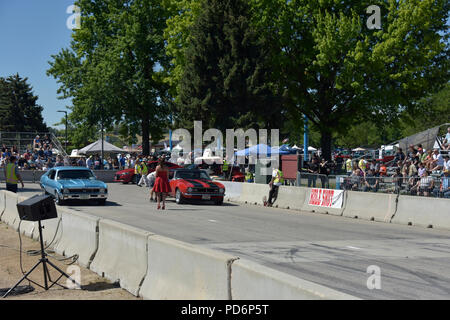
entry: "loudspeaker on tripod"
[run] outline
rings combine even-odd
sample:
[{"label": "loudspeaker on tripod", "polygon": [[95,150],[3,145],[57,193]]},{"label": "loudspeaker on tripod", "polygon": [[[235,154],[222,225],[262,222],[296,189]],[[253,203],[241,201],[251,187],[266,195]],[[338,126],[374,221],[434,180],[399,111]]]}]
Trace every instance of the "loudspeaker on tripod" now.
[{"label": "loudspeaker on tripod", "polygon": [[22,202],[17,204],[18,213],[21,220],[34,221],[44,220],[48,219],[57,218],[57,214],[56,207],[54,201],[52,197],[48,195],[36,195]]}]

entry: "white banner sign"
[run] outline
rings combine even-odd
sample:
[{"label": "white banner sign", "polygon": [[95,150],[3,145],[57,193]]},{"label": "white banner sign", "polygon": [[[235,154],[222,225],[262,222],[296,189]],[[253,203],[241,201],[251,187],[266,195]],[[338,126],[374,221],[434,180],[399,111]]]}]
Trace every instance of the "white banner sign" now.
[{"label": "white banner sign", "polygon": [[312,188],[311,191],[309,201],[309,205],[333,208],[342,208],[344,191],[342,190],[324,189],[316,188]]}]

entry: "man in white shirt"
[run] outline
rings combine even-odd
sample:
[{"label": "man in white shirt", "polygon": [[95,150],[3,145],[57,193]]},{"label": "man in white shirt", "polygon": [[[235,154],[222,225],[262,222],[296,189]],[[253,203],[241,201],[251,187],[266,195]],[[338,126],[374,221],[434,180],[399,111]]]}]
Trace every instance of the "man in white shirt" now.
[{"label": "man in white shirt", "polygon": [[444,158],[444,162],[443,167],[444,167],[444,171],[450,171],[450,156],[448,155],[446,155],[442,158]]},{"label": "man in white shirt", "polygon": [[154,195],[153,188],[156,178],[156,170],[151,173],[147,175],[147,179],[149,184],[150,192],[150,201],[152,202],[156,201],[156,195],[154,200],[153,198],[153,193]]},{"label": "man in white shirt", "polygon": [[442,170],[444,166],[444,160],[442,156],[439,152],[439,149],[435,148],[434,150],[432,163],[431,164],[431,171],[433,171]]}]

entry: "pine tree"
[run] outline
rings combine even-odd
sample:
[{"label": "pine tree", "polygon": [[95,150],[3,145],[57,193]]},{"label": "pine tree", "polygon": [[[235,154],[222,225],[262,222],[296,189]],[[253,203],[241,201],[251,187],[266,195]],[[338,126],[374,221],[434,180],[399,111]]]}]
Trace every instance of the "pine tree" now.
[{"label": "pine tree", "polygon": [[42,113],[43,107],[36,104],[38,96],[33,95],[32,88],[27,82],[28,78],[21,78],[18,74],[5,78],[0,78],[0,131],[13,132],[47,132],[47,127],[43,120]]},{"label": "pine tree", "polygon": [[180,125],[186,128],[192,128],[193,121],[201,119],[204,128],[215,128],[222,130],[236,128],[263,128],[279,126],[281,115],[278,111],[277,104],[279,100],[271,93],[269,79],[270,71],[267,66],[265,47],[255,30],[250,24],[250,8],[245,0],[208,0],[203,3],[202,12],[195,21],[191,29],[192,40],[186,51],[186,63],[180,86],[177,119]]}]

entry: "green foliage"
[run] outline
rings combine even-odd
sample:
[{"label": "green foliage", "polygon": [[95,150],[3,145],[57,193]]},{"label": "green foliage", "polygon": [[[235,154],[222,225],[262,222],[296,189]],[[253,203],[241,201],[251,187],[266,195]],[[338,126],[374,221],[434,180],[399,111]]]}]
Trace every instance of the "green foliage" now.
[{"label": "green foliage", "polygon": [[32,88],[27,82],[28,78],[21,78],[18,74],[5,78],[0,78],[0,131],[15,132],[45,132],[49,131],[43,119],[42,114],[43,107],[36,104],[38,96],[33,95]]},{"label": "green foliage", "polygon": [[[253,10],[254,23],[264,35],[271,47],[271,59],[275,72],[273,78],[283,90],[284,104],[290,113],[306,114],[321,132],[323,152],[326,157],[330,156],[331,140],[333,135],[346,133],[351,125],[370,119],[378,125],[396,120],[403,109],[413,109],[416,101],[428,93],[437,91],[449,78],[449,65],[448,28],[446,24],[449,14],[449,2],[444,0],[373,1],[345,1],[331,0],[315,1],[293,0],[250,0]],[[366,8],[371,5],[380,5],[382,15],[382,30],[368,30],[365,24],[367,17]]]},{"label": "green foliage", "polygon": [[167,122],[168,106],[167,86],[163,82],[163,68],[169,63],[165,53],[163,31],[166,25],[167,11],[162,6],[162,1],[129,0],[123,1],[108,0],[102,1],[79,0],[75,4],[81,8],[81,28],[74,31],[70,49],[64,49],[58,54],[53,56],[48,73],[59,80],[61,98],[72,98],[73,104],[70,120],[80,128],[87,127],[103,123],[106,129],[111,129],[115,122],[125,124],[134,131],[128,133],[131,135],[141,134],[143,138],[143,152],[149,154],[149,135],[158,136]]},{"label": "green foliage", "polygon": [[277,128],[281,123],[280,103],[282,99],[277,99],[270,89],[270,84],[267,80],[271,72],[268,66],[266,57],[268,53],[256,30],[250,23],[250,9],[245,0],[206,0],[201,3],[202,10],[194,20],[189,30],[190,34],[189,43],[185,51],[183,71],[179,86],[177,107],[179,112],[177,119],[182,127],[193,128],[193,120],[202,120],[205,127],[223,130],[230,128]]},{"label": "green foliage", "polygon": [[450,123],[450,83],[447,83],[445,87],[440,91],[434,94],[429,95],[418,101],[417,108],[411,111],[404,113],[402,117],[402,125],[403,129],[402,132],[403,136],[408,136],[427,129],[447,123]]}]

